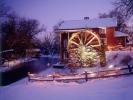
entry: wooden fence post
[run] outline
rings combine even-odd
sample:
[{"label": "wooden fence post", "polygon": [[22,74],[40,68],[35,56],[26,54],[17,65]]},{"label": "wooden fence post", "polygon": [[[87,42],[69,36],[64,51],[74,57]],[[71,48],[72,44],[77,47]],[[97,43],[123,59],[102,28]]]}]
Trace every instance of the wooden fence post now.
[{"label": "wooden fence post", "polygon": [[53,82],[55,79],[55,75],[51,76],[53,77]]},{"label": "wooden fence post", "polygon": [[30,78],[30,72],[28,72],[28,81],[30,82],[31,81]]},{"label": "wooden fence post", "polygon": [[85,79],[87,83],[88,80],[88,75],[86,70],[84,73],[85,75]]}]

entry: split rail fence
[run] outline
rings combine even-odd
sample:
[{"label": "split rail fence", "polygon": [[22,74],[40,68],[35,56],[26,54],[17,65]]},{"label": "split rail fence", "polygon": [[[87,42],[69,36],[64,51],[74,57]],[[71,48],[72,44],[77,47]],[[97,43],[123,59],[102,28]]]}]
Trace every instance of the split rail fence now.
[{"label": "split rail fence", "polygon": [[37,81],[68,81],[83,80],[88,81],[90,79],[106,78],[111,77],[115,77],[129,75],[133,75],[132,69],[126,68],[117,68],[115,69],[102,71],[96,72],[88,72],[86,71],[80,74],[70,74],[68,75],[54,74],[46,76],[35,74],[29,73],[28,71],[28,79],[30,82]]}]

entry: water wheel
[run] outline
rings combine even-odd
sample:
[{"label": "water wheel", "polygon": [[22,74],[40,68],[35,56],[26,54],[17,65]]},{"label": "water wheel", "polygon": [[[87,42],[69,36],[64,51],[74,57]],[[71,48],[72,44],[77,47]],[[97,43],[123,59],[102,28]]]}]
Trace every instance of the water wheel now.
[{"label": "water wheel", "polygon": [[96,35],[97,34],[91,31],[83,31],[81,32],[73,33],[71,37],[68,42],[68,46],[67,48],[69,55],[69,62],[73,63],[76,66],[93,66],[91,65],[95,64],[99,62],[99,56],[98,52],[99,54],[98,50],[100,47],[100,40],[98,36]]}]

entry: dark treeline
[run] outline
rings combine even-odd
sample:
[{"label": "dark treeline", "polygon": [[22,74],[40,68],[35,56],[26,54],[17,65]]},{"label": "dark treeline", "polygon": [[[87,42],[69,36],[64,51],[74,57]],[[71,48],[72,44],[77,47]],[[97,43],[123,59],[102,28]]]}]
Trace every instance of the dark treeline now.
[{"label": "dark treeline", "polygon": [[[59,40],[57,39],[57,35],[56,35],[53,33],[51,38],[51,33],[46,31],[46,28],[42,25],[40,25],[39,21],[35,19],[31,19],[19,16],[2,1],[0,1],[0,36],[0,40],[1,51],[12,49],[15,51],[16,55],[19,55],[20,57],[25,56],[26,50],[27,49],[33,49],[37,48],[41,49],[42,53],[47,54],[52,54],[59,53]],[[44,39],[43,37],[43,42],[38,39],[40,38],[36,38],[36,35],[43,32],[45,35]]]}]

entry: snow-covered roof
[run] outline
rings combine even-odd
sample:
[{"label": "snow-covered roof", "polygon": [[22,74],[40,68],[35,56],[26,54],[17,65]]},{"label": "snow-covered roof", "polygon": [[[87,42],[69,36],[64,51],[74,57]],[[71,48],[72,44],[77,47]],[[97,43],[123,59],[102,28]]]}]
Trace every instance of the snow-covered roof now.
[{"label": "snow-covered roof", "polygon": [[114,36],[117,37],[126,37],[129,36],[125,33],[119,31],[115,31]]},{"label": "snow-covered roof", "polygon": [[60,25],[58,29],[60,30],[64,30],[67,29],[67,30],[72,29],[78,29],[91,28],[106,27],[116,27],[117,25],[117,19],[115,18],[99,18],[97,19],[89,19],[79,20],[75,20],[63,21]]}]

